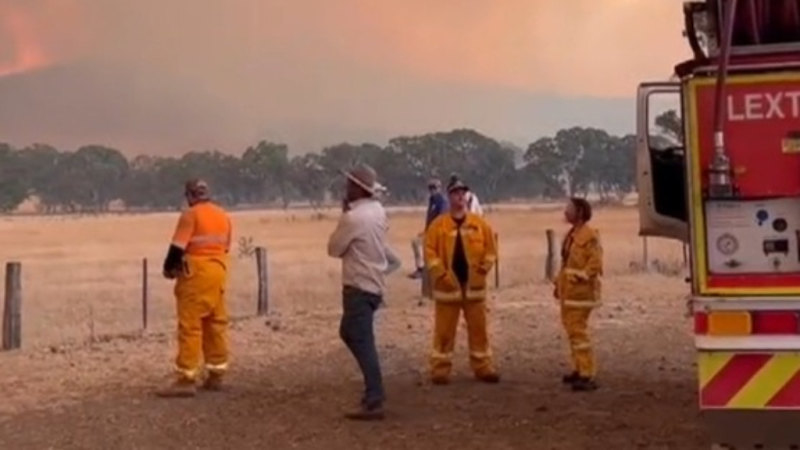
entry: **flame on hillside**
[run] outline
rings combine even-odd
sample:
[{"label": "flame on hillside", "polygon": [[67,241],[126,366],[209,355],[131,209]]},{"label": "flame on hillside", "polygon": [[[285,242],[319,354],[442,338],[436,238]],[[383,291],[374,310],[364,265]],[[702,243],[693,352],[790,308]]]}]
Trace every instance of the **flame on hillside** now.
[{"label": "flame on hillside", "polygon": [[84,32],[80,19],[84,11],[75,0],[0,0],[0,77],[28,72],[47,67],[74,56],[75,44]]},{"label": "flame on hillside", "polygon": [[15,7],[10,4],[0,4],[0,39],[8,44],[10,48],[10,55],[0,60],[0,76],[5,76],[37,69],[48,65],[50,60],[37,35],[35,21],[24,9]]}]

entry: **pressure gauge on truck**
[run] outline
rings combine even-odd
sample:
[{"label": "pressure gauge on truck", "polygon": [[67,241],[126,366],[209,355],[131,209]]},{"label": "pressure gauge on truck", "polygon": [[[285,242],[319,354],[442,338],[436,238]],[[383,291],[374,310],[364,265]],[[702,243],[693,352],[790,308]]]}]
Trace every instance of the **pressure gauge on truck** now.
[{"label": "pressure gauge on truck", "polygon": [[716,242],[717,250],[724,255],[729,256],[733,254],[737,251],[739,247],[739,243],[737,239],[732,234],[726,233],[718,237]]}]

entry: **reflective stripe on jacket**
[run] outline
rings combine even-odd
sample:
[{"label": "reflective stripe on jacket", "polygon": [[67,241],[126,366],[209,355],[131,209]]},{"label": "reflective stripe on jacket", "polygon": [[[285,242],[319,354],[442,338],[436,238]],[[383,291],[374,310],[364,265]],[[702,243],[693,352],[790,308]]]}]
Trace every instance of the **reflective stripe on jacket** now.
[{"label": "reflective stripe on jacket", "polygon": [[469,268],[466,286],[461,286],[453,270],[453,259],[458,231],[458,226],[450,214],[442,214],[430,224],[425,236],[425,258],[432,282],[432,293],[435,301],[457,301],[466,300],[481,301],[487,297],[487,276],[496,262],[497,254],[493,230],[487,222],[475,214],[467,213],[461,228],[462,241]]},{"label": "reflective stripe on jacket", "polygon": [[196,204],[183,212],[180,217],[172,240],[172,244],[185,250],[186,255],[207,256],[214,256],[226,254],[230,250],[232,228],[229,216],[222,208],[211,202],[207,201]]},{"label": "reflective stripe on jacket", "polygon": [[562,267],[556,279],[556,294],[564,306],[580,308],[592,308],[599,305],[601,294],[601,282],[600,278],[603,274],[603,252],[599,237],[599,232],[585,224],[571,230],[564,240],[562,247]]}]

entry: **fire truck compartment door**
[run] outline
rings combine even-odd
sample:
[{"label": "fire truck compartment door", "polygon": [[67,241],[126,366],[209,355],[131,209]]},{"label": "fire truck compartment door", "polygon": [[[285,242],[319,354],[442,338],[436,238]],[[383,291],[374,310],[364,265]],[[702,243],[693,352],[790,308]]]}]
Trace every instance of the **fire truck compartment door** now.
[{"label": "fire truck compartment door", "polygon": [[686,172],[681,97],[681,87],[679,83],[660,82],[640,84],[637,93],[637,118],[636,179],[637,183],[640,225],[639,235],[644,236],[670,238],[686,242],[689,238],[686,187]]},{"label": "fire truck compartment door", "polygon": [[800,272],[800,198],[785,198],[743,201],[710,201],[705,204],[708,261],[709,271],[713,274],[780,274]]}]

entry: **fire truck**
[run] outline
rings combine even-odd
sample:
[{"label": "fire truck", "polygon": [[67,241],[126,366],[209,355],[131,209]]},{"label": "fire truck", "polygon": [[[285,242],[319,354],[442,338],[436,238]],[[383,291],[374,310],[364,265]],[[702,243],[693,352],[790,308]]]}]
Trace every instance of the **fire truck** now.
[{"label": "fire truck", "polygon": [[725,448],[800,448],[800,0],[709,0],[684,2],[685,35],[693,57],[675,66],[672,81],[640,84],[637,97],[637,181],[639,193],[640,235],[681,240],[690,248],[689,311],[693,318],[697,371],[698,407],[711,439],[710,445]]}]

